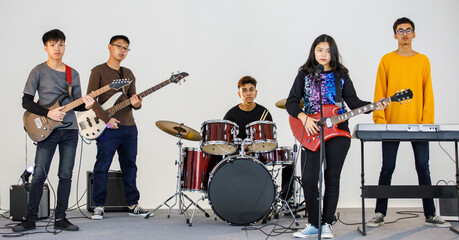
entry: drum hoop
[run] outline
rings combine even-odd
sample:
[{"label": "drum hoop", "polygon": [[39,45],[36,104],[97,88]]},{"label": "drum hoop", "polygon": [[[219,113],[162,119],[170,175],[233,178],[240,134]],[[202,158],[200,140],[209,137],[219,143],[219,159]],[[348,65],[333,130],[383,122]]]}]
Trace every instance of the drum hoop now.
[{"label": "drum hoop", "polygon": [[212,119],[214,120],[209,120],[202,123],[201,125],[201,129],[206,125],[210,123],[227,123],[231,125],[232,125],[238,129],[239,129],[237,124],[234,122],[228,120],[218,119]]},{"label": "drum hoop", "polygon": [[274,122],[266,120],[262,121],[255,121],[250,123],[246,125],[246,128],[250,127],[254,125],[261,124],[266,124],[276,126],[276,124]]}]

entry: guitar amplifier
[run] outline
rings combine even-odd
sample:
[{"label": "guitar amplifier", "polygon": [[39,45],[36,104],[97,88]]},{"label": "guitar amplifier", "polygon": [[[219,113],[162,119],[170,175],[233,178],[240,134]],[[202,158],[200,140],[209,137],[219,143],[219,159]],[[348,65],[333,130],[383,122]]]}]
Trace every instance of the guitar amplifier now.
[{"label": "guitar amplifier", "polygon": [[[14,221],[22,221],[26,216],[27,205],[29,197],[30,184],[22,185],[14,185],[10,186],[10,218]],[[43,192],[38,211],[38,219],[48,218],[50,214],[50,204],[49,199],[50,195],[48,185],[45,183],[43,187]]]},{"label": "guitar amplifier", "polygon": [[[124,188],[122,178],[122,172],[118,171],[110,170],[108,173],[107,185],[106,187],[107,191],[107,195],[105,203],[105,211],[128,211],[129,209],[125,199]],[[93,199],[93,171],[87,171],[87,210],[93,213],[95,206]]]}]

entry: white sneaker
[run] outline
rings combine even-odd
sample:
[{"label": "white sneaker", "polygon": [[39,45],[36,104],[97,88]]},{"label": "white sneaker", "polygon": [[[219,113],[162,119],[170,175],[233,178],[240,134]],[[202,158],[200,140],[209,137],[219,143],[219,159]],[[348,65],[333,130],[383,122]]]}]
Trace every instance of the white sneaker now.
[{"label": "white sneaker", "polygon": [[334,235],[333,237],[332,230],[332,226],[330,224],[326,223],[323,225],[322,226],[322,231],[321,238],[328,239],[333,239]]},{"label": "white sneaker", "polygon": [[96,220],[102,220],[104,215],[104,208],[103,206],[99,206],[95,208],[94,211],[93,216],[92,214],[91,219]]},{"label": "white sneaker", "polygon": [[293,236],[298,238],[302,238],[317,237],[318,235],[318,229],[314,226],[308,223],[305,228],[301,230],[294,233]]}]

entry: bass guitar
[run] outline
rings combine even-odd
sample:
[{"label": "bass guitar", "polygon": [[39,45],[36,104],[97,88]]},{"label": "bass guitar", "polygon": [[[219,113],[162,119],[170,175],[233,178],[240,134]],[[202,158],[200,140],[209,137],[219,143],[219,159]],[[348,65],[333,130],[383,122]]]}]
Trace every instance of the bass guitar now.
[{"label": "bass guitar", "polygon": [[[49,118],[45,116],[42,116],[26,111],[23,116],[24,127],[27,133],[32,140],[36,142],[40,142],[46,139],[55,129],[68,127],[73,123],[71,122],[65,123],[67,122],[56,121]],[[120,88],[130,84],[132,80],[126,79],[116,79],[109,84],[97,90],[92,92],[88,95],[94,98],[112,89],[118,90]],[[84,103],[81,97],[79,99],[71,102],[65,105],[61,112],[67,112]],[[69,94],[65,94],[60,96],[52,103],[44,107],[51,110],[60,107],[62,102]]]},{"label": "bass guitar", "polygon": [[[80,135],[89,140],[93,140],[99,137],[106,128],[106,123],[97,117],[96,113],[92,110],[89,110],[78,114],[77,119]],[[109,117],[113,116],[115,113],[124,108],[131,105],[130,100],[131,99],[127,99],[115,105],[114,105],[119,99],[123,94],[120,92],[111,97],[101,106],[105,111]],[[169,84],[170,83],[177,83],[181,80],[188,76],[189,74],[185,72],[180,72],[173,75],[168,79],[155,86],[144,91],[138,94],[137,95],[143,98]]]},{"label": "bass guitar", "polygon": [[[341,108],[335,105],[325,105],[323,110],[324,122],[324,142],[335,137],[342,136],[351,138],[351,136],[348,132],[337,128],[337,124],[345,121],[353,117],[372,110],[376,108],[376,103],[372,103],[341,114],[337,115],[337,111]],[[308,135],[301,120],[290,115],[289,116],[289,121],[291,129],[296,139],[307,149],[313,151],[317,151],[320,146],[320,133],[309,136]],[[393,95],[391,97],[383,99],[377,102],[400,102],[408,100],[412,98],[413,94],[409,88]],[[316,119],[320,119],[320,111],[319,113],[308,115],[308,116]]]}]

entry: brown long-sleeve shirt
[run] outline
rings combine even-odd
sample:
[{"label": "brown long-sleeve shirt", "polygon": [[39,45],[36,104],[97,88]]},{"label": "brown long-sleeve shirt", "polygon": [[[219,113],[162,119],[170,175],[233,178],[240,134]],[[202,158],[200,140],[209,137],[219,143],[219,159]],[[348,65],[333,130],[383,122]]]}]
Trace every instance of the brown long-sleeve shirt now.
[{"label": "brown long-sleeve shirt", "polygon": [[107,123],[111,117],[116,119],[120,121],[119,125],[131,126],[136,124],[135,123],[132,111],[133,106],[131,105],[120,110],[113,115],[114,116],[109,117],[105,111],[103,111],[107,109],[102,109],[100,105],[103,104],[112,97],[115,93],[119,92],[123,92],[120,98],[115,104],[127,99],[129,99],[132,95],[136,94],[136,84],[135,77],[131,70],[122,66],[122,75],[121,71],[110,68],[107,63],[103,63],[93,68],[90,77],[88,85],[87,93],[89,93],[111,83],[113,80],[123,78],[132,80],[131,84],[122,88],[118,90],[111,90],[99,96],[98,97],[96,102],[92,108],[100,119]]}]

